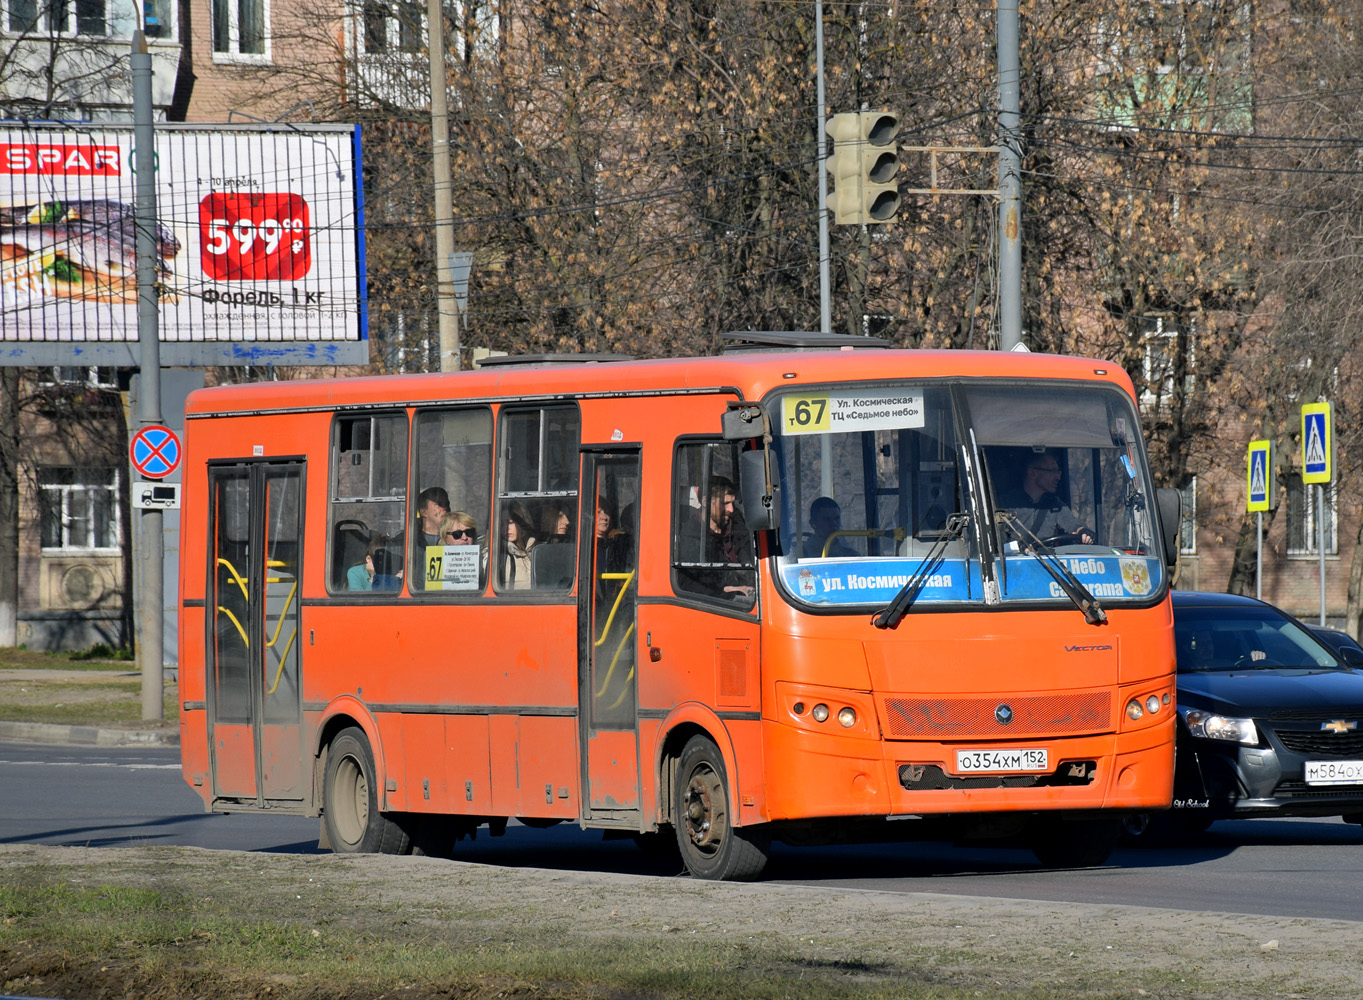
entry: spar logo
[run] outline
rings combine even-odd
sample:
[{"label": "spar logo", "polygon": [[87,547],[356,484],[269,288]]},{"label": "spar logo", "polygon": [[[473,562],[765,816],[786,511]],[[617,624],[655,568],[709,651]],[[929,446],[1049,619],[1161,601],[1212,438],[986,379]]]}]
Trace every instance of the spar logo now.
[{"label": "spar logo", "polygon": [[119,176],[121,172],[121,151],[118,146],[88,144],[80,145],[67,145],[28,143],[0,143],[0,174],[29,174],[63,176]]}]

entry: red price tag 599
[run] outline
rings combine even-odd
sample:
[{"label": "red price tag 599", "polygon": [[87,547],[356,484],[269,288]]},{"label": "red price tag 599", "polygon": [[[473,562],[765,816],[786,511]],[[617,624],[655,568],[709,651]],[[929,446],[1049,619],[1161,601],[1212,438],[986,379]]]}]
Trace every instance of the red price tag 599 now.
[{"label": "red price tag 599", "polygon": [[311,265],[311,254],[308,205],[302,197],[291,193],[213,193],[202,199],[200,206],[201,267],[208,278],[221,281],[248,280],[296,280],[307,274]]}]

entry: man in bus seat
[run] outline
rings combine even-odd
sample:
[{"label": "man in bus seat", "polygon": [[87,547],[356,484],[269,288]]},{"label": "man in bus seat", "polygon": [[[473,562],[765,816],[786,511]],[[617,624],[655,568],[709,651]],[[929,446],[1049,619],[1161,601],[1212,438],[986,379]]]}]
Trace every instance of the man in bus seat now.
[{"label": "man in bus seat", "polygon": [[821,496],[812,501],[808,520],[813,533],[804,541],[801,554],[803,558],[844,557],[853,557],[859,555],[843,536],[833,537],[835,533],[841,530],[841,510],[837,502],[830,497]]},{"label": "man in bus seat", "polygon": [[[681,561],[720,564],[744,563],[746,526],[736,506],[736,496],[733,482],[723,476],[715,476],[710,479],[708,501],[697,515],[683,514],[679,556]],[[724,566],[706,567],[688,567],[680,572],[688,590],[740,600],[751,599],[755,589],[751,573],[747,570]]]},{"label": "man in bus seat", "polygon": [[1068,535],[1077,537],[1085,545],[1093,542],[1093,532],[1079,520],[1057,493],[1062,477],[1062,469],[1056,456],[1051,451],[1041,451],[1030,454],[1023,468],[1020,484],[1015,488],[1004,492],[998,497],[996,507],[1010,511],[1032,535],[1020,531],[1016,540],[1025,549],[1031,541],[1031,535],[1044,540]]},{"label": "man in bus seat", "polygon": [[450,500],[447,492],[444,488],[436,486],[425,489],[418,496],[417,508],[421,524],[421,547],[442,545],[441,530],[442,523],[451,510]]}]

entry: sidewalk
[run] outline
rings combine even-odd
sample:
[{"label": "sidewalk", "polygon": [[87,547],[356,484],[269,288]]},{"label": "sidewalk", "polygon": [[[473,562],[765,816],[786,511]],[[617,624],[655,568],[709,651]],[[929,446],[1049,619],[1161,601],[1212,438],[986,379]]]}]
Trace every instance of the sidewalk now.
[{"label": "sidewalk", "polygon": [[113,747],[124,746],[179,746],[178,724],[173,728],[113,728],[82,725],[66,725],[50,723],[0,721],[0,741],[39,743],[55,743],[79,746]]},{"label": "sidewalk", "polygon": [[[137,720],[139,704],[135,690],[119,695],[95,692],[96,687],[102,691],[111,682],[132,686],[141,678],[136,670],[103,670],[50,668],[44,667],[0,670],[0,708],[7,702],[24,709],[19,714],[27,717],[25,721],[0,720],[0,741],[6,741],[104,747],[135,746],[179,746],[179,720],[170,714],[163,720]],[[77,703],[89,706],[79,725],[60,722],[61,709]],[[92,686],[88,695],[80,689]]]}]

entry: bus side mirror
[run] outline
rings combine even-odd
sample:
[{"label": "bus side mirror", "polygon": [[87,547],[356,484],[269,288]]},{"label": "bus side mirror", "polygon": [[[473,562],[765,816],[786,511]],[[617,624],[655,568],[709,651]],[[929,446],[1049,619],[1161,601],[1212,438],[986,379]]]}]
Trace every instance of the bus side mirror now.
[{"label": "bus side mirror", "polygon": [[1159,488],[1157,492],[1157,503],[1161,523],[1164,561],[1171,570],[1176,564],[1179,551],[1179,531],[1181,523],[1181,495],[1178,490],[1170,488]]},{"label": "bus side mirror", "polygon": [[748,529],[755,532],[776,530],[779,524],[780,498],[780,487],[774,467],[768,477],[768,451],[765,447],[739,453],[739,486],[743,509],[743,517]]},{"label": "bus side mirror", "polygon": [[762,406],[756,403],[746,403],[730,402],[722,417],[721,434],[726,441],[747,440],[763,437],[766,431]]}]

